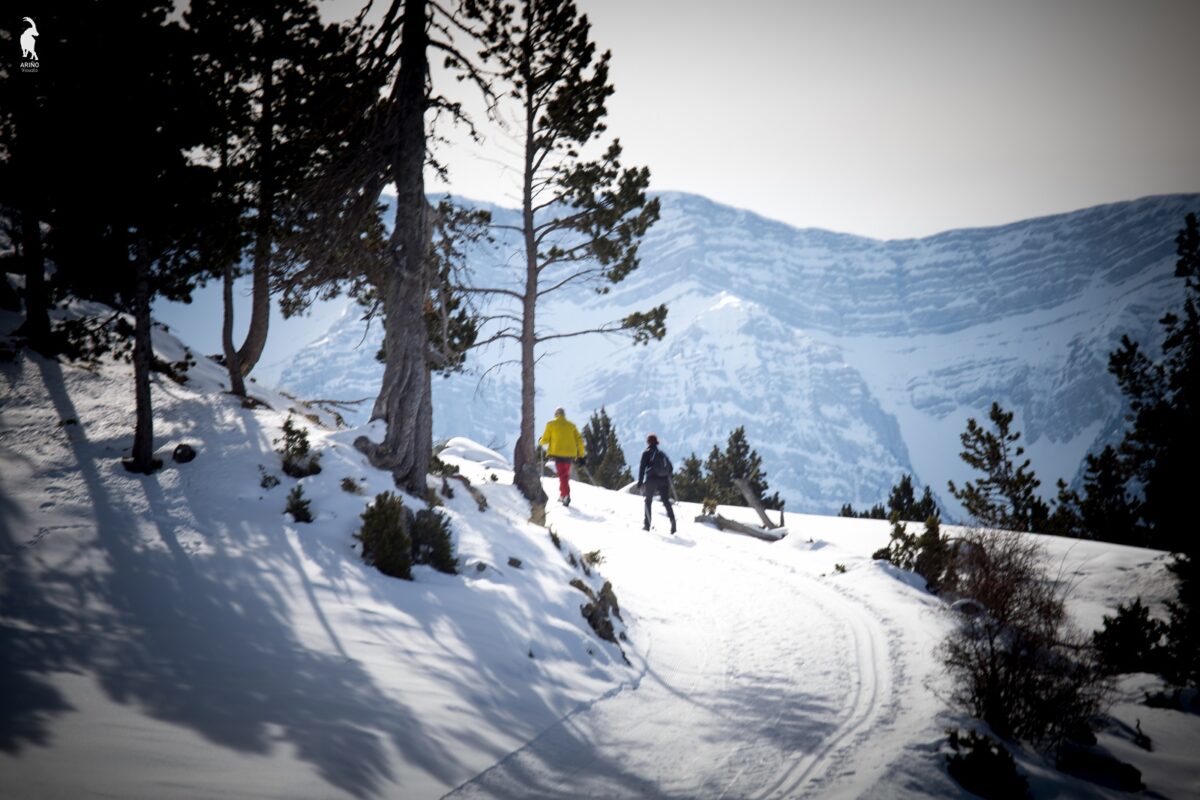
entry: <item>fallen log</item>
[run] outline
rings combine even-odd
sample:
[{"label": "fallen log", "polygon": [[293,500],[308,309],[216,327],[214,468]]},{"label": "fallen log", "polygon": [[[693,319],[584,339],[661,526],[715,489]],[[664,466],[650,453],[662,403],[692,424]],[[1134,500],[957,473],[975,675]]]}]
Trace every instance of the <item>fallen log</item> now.
[{"label": "fallen log", "polygon": [[771,521],[767,514],[764,506],[755,492],[753,492],[747,478],[736,478],[734,483],[743,495],[748,505],[754,509],[762,521],[764,527],[768,529],[775,529],[782,526],[782,511],[781,514],[781,523],[777,525]]},{"label": "fallen log", "polygon": [[715,526],[718,530],[727,531],[749,536],[771,542],[777,541],[787,535],[785,530],[778,527],[766,530],[731,520],[718,514],[712,515],[702,515],[695,517],[695,521]]}]

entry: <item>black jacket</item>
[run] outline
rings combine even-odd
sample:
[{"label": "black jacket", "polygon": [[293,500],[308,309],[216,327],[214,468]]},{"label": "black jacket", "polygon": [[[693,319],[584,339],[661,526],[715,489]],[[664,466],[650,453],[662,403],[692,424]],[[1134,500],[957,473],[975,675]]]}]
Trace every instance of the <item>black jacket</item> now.
[{"label": "black jacket", "polygon": [[[665,481],[669,479],[670,475],[664,476],[656,476],[648,474],[651,461],[654,455],[658,450],[657,446],[651,445],[646,448],[641,457],[638,475],[638,485],[643,484],[646,480]],[[673,473],[673,466],[669,458],[664,452],[662,456],[666,459],[669,473]]]}]

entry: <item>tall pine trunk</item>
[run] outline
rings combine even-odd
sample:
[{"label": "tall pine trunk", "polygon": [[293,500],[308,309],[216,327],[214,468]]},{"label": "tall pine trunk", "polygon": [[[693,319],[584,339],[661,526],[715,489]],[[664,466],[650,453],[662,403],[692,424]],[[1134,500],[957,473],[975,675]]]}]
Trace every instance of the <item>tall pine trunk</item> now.
[{"label": "tall pine trunk", "polygon": [[153,426],[150,377],[152,357],[149,276],[148,257],[139,245],[137,252],[134,304],[135,325],[133,358],[135,391],[135,409],[136,417],[134,441],[130,459],[124,462],[127,469],[132,472],[147,474],[154,472],[162,464],[154,459]]},{"label": "tall pine trunk", "polygon": [[49,332],[48,299],[44,277],[45,263],[40,225],[39,208],[42,204],[34,199],[45,197],[41,182],[50,180],[50,176],[41,174],[38,165],[40,152],[34,143],[42,134],[43,115],[36,99],[38,81],[20,81],[15,105],[16,115],[15,167],[17,184],[25,201],[20,209],[21,223],[21,243],[25,281],[24,295],[25,307],[25,318],[18,332],[26,338],[35,350],[46,350],[49,346]]},{"label": "tall pine trunk", "polygon": [[277,88],[273,78],[273,42],[269,25],[263,34],[262,45],[263,49],[261,73],[262,91],[262,105],[257,134],[259,149],[259,190],[254,258],[252,277],[252,305],[250,322],[246,338],[238,352],[238,361],[243,376],[248,375],[259,361],[267,339],[270,315],[270,273],[272,254],[276,186],[273,143],[276,95]]},{"label": "tall pine trunk", "polygon": [[42,349],[48,344],[50,330],[48,312],[48,300],[45,282],[45,262],[38,216],[31,206],[26,206],[21,213],[22,221],[22,246],[25,270],[25,320],[20,331],[35,349]]},{"label": "tall pine trunk", "polygon": [[[526,278],[523,299],[521,340],[521,406],[520,431],[514,454],[515,482],[519,490],[531,503],[535,520],[541,518],[548,498],[541,484],[541,469],[536,456],[535,399],[536,328],[535,317],[538,287],[538,260],[533,203],[533,189],[535,145],[534,128],[536,111],[533,106],[533,98],[526,92],[525,112],[526,122],[522,195],[523,215],[523,230],[526,259]],[[525,10],[527,27],[526,36],[533,37],[531,5],[527,4]],[[526,86],[530,85],[531,76],[525,73]]]},{"label": "tall pine trunk", "polygon": [[[231,257],[224,266],[223,277],[223,308],[222,347],[226,362],[226,367],[230,378],[231,394],[244,398],[246,394],[239,356],[234,344],[233,330],[234,326],[234,261]],[[224,133],[221,140],[220,161],[219,166],[221,191],[227,195],[230,190],[228,178],[228,134]]]},{"label": "tall pine trunk", "polygon": [[399,69],[391,98],[391,156],[397,192],[396,219],[390,243],[391,268],[384,294],[385,366],[381,390],[373,408],[372,419],[383,419],[388,426],[384,442],[375,444],[360,436],[354,444],[378,468],[391,470],[397,487],[421,496],[426,493],[426,477],[432,453],[432,409],[428,335],[423,314],[428,285],[427,265],[431,232],[423,179],[426,151],[424,120],[428,71],[427,0],[408,0],[405,5]]},{"label": "tall pine trunk", "polygon": [[245,397],[246,393],[239,355],[234,345],[233,335],[234,301],[234,266],[232,260],[224,266],[223,285],[223,302],[224,312],[222,332],[222,342],[223,350],[226,360],[226,366],[230,377],[231,393],[240,397]]}]

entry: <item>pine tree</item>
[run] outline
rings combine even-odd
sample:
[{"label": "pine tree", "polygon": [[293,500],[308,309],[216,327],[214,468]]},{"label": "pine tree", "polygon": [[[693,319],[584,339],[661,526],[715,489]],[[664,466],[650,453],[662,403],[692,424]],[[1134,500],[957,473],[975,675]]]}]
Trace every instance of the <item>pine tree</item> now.
[{"label": "pine tree", "polygon": [[909,520],[914,519],[911,515],[915,505],[915,499],[911,475],[903,474],[899,482],[892,488],[887,503],[889,515],[898,515],[900,519]]},{"label": "pine tree", "polygon": [[1047,522],[1045,532],[1061,536],[1090,539],[1139,546],[1147,546],[1147,531],[1140,519],[1141,503],[1127,488],[1130,478],[1128,469],[1117,448],[1109,445],[1098,455],[1088,454],[1085,460],[1086,466],[1081,494],[1073,490],[1061,479],[1057,483],[1058,496],[1054,509]]},{"label": "pine tree", "polygon": [[[465,4],[455,16],[431,0],[395,0],[388,8],[363,68],[370,80],[391,74],[391,88],[383,98],[382,86],[370,85],[371,93],[349,92],[348,133],[335,145],[340,156],[326,176],[313,182],[328,191],[306,191],[301,206],[309,211],[304,216],[326,224],[334,258],[315,259],[314,270],[329,268],[336,281],[336,258],[348,252],[356,263],[379,265],[372,282],[378,290],[384,329],[384,367],[382,383],[370,417],[385,420],[388,429],[381,443],[360,435],[353,444],[377,468],[390,471],[397,486],[416,494],[425,494],[426,474],[432,455],[432,421],[431,376],[441,357],[432,345],[428,310],[439,272],[434,251],[435,214],[425,194],[425,170],[431,160],[426,119],[433,110],[447,111],[453,118],[462,119],[461,107],[434,93],[430,76],[430,49],[436,49],[488,94],[490,89],[466,56],[454,45],[452,32],[474,35],[470,26],[478,19],[478,4]],[[380,247],[379,197],[388,180],[396,187],[395,222],[385,247]]]},{"label": "pine tree", "polygon": [[1129,404],[1130,427],[1120,448],[1131,469],[1131,475],[1143,487],[1144,503],[1140,511],[1150,530],[1152,545],[1178,552],[1194,552],[1196,545],[1191,530],[1194,461],[1200,449],[1200,255],[1200,227],[1195,214],[1187,214],[1185,226],[1176,239],[1178,258],[1174,275],[1184,279],[1182,314],[1168,313],[1160,320],[1165,332],[1162,360],[1154,362],[1130,338],[1123,337],[1121,347],[1111,355],[1109,366]]},{"label": "pine tree", "polygon": [[599,412],[594,412],[582,432],[586,449],[585,466],[594,484],[609,489],[618,489],[633,481],[633,477],[626,463],[624,454],[620,446],[616,430],[603,405]]},{"label": "pine tree", "polygon": [[913,509],[913,519],[927,519],[939,516],[939,510],[933,497],[931,487],[927,485],[924,489],[921,499],[915,505]]},{"label": "pine tree", "polygon": [[514,450],[515,484],[536,507],[545,503],[535,450],[535,368],[538,346],[547,341],[591,333],[621,333],[642,344],[665,335],[665,305],[587,330],[540,331],[536,318],[539,302],[552,293],[584,284],[603,295],[639,267],[638,242],[659,215],[659,201],[646,198],[650,170],[622,167],[620,142],[613,140],[592,161],[584,154],[601,145],[605,132],[606,101],[614,90],[609,78],[610,53],[597,54],[588,18],[580,13],[572,0],[525,0],[514,5],[507,0],[488,2],[488,46],[483,55],[497,63],[506,94],[514,102],[520,126],[522,207],[521,224],[508,227],[522,237],[522,269],[509,286],[479,288],[496,296],[509,298],[516,307],[510,316],[520,324],[495,334],[496,339],[513,339],[520,345],[521,379],[520,431]]},{"label": "pine tree", "polygon": [[691,502],[703,502],[709,495],[709,488],[708,483],[703,473],[703,464],[697,455],[693,452],[679,464],[673,478],[673,483],[677,497],[680,501]]},{"label": "pine tree", "polygon": [[938,592],[946,578],[951,566],[951,548],[948,538],[940,533],[940,519],[935,515],[930,515],[925,522],[925,528],[921,535],[917,537],[915,544],[918,551],[912,568],[926,580],[929,591]]},{"label": "pine tree", "polygon": [[1184,279],[1182,313],[1168,312],[1161,321],[1165,334],[1161,361],[1152,361],[1130,338],[1123,337],[1120,348],[1110,356],[1109,366],[1128,402],[1130,426],[1119,451],[1135,484],[1141,487],[1143,497],[1139,513],[1147,529],[1147,543],[1177,553],[1172,568],[1178,578],[1177,599],[1171,606],[1168,636],[1169,678],[1194,685],[1200,682],[1200,549],[1193,531],[1194,460],[1200,449],[1200,225],[1195,214],[1188,214],[1176,239],[1177,253],[1175,276]]},{"label": "pine tree", "polygon": [[851,503],[845,503],[839,511],[839,516],[852,518],[873,519],[883,520],[889,518],[889,513],[880,502],[861,512],[855,511]]},{"label": "pine tree", "polygon": [[[54,164],[42,176],[41,197],[47,201],[35,214],[49,226],[45,244],[56,265],[55,291],[107,303],[134,316],[134,440],[127,468],[138,473],[155,470],[150,375],[152,364],[150,303],[156,295],[182,301],[206,274],[207,251],[216,233],[210,207],[217,190],[214,169],[190,160],[185,154],[200,143],[201,128],[194,117],[207,103],[190,66],[192,36],[171,18],[172,3],[142,0],[108,6],[86,5],[57,11],[49,6],[39,20],[54,33],[58,59],[51,75],[70,77],[54,83],[52,95],[38,111],[38,130],[45,152],[54,153]],[[87,147],[79,147],[79,120],[119,120],[119,124],[96,124],[87,129]],[[138,41],[139,48],[112,48],[112,41]]]},{"label": "pine tree", "polygon": [[1022,434],[1009,431],[1014,415],[1004,410],[994,401],[988,414],[995,431],[986,430],[972,418],[968,419],[967,431],[960,435],[964,449],[960,456],[968,464],[983,473],[983,477],[974,482],[967,481],[961,490],[950,480],[949,492],[962,503],[970,516],[985,526],[1014,530],[1040,531],[1045,527],[1050,510],[1035,492],[1040,483],[1030,468],[1029,459],[1014,467],[1014,460],[1024,455],[1024,448],[1016,444]]},{"label": "pine tree", "polygon": [[904,473],[899,482],[892,487],[885,510],[882,504],[860,514],[855,512],[849,504],[844,505],[841,515],[883,519],[895,515],[904,520],[925,520],[938,514],[938,510],[930,487],[926,486],[920,501],[915,499],[912,475]]},{"label": "pine tree", "polygon": [[744,478],[749,481],[751,489],[767,508],[778,509],[782,504],[777,492],[767,496],[768,486],[759,454],[750,447],[746,437],[743,425],[730,432],[724,453],[715,444],[705,464],[709,494],[718,504],[745,505],[745,498],[734,483],[735,479]]},{"label": "pine tree", "polygon": [[340,136],[345,123],[340,119],[349,80],[362,81],[359,37],[350,26],[325,25],[313,0],[271,0],[231,5],[210,0],[194,0],[184,18],[201,47],[195,65],[222,111],[220,124],[210,127],[206,150],[212,156],[222,155],[229,180],[227,190],[241,211],[237,223],[252,246],[252,296],[250,326],[235,359],[243,375],[249,374],[257,363],[267,340],[273,285],[277,285],[277,243],[285,225],[295,221],[286,212],[291,199],[312,173],[328,164],[331,139]]}]

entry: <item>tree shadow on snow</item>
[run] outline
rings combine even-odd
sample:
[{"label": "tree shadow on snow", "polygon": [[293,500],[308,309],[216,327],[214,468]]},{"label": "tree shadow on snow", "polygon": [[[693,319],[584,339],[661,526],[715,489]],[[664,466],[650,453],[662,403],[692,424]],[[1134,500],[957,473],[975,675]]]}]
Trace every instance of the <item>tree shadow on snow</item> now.
[{"label": "tree shadow on snow", "polygon": [[[72,709],[59,692],[39,675],[63,665],[62,645],[58,633],[69,628],[67,617],[42,600],[42,587],[33,584],[26,572],[24,546],[20,540],[29,538],[31,522],[8,496],[0,481],[0,688],[0,751],[17,755],[25,744],[44,746],[50,745],[49,725],[52,717]],[[7,465],[11,453],[5,448],[0,454]]]},{"label": "tree shadow on snow", "polygon": [[[93,673],[113,701],[135,705],[152,717],[191,729],[217,745],[259,755],[288,744],[332,786],[358,797],[380,796],[392,778],[388,745],[448,783],[455,759],[423,732],[412,710],[379,688],[362,666],[344,655],[334,637],[333,653],[312,649],[297,638],[279,587],[264,564],[268,558],[295,557],[282,528],[267,527],[266,553],[229,553],[219,547],[204,555],[192,555],[181,541],[180,525],[154,475],[140,477],[160,542],[140,541],[148,532],[126,522],[136,518],[126,498],[111,495],[101,471],[123,469],[115,459],[94,460],[95,447],[80,431],[69,438],[97,520],[97,539],[109,568],[77,574],[46,568],[33,586],[25,562],[5,555],[0,610],[17,625],[0,625],[0,681],[0,749],[16,752],[22,744],[48,745],[48,717],[69,710],[60,695],[39,676],[62,671]],[[57,362],[39,362],[43,378],[60,418],[78,417]],[[0,496],[0,547],[6,555],[16,547],[9,525],[16,520],[16,508]],[[62,598],[75,598],[70,607],[63,607]]]}]

